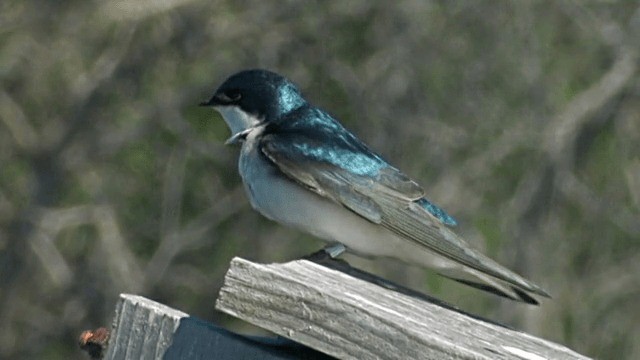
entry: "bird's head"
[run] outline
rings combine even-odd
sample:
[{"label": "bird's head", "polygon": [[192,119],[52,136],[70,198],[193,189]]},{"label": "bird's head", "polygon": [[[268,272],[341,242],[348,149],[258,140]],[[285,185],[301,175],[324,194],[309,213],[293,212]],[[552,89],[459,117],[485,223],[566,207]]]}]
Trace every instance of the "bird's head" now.
[{"label": "bird's head", "polygon": [[304,105],[306,101],[294,84],[284,77],[271,71],[258,69],[242,71],[233,75],[223,82],[210,100],[201,104],[203,106],[210,106],[220,112],[231,131],[232,135],[236,135],[261,123],[265,123],[276,120],[282,116]]}]

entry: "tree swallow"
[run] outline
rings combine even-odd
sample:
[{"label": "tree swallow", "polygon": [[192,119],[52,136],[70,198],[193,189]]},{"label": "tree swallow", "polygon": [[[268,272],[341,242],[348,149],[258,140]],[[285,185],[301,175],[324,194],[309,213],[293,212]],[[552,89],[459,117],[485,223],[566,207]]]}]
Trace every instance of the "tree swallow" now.
[{"label": "tree swallow", "polygon": [[535,295],[550,297],[542,288],[509,270],[475,250],[451,230],[457,222],[443,210],[425,197],[421,186],[382,158],[327,113],[309,103],[294,84],[279,74],[259,69],[239,72],[228,78],[215,92],[212,98],[200,105],[210,106],[221,113],[232,134],[227,143],[242,143],[239,159],[239,171],[252,207],[267,218],[312,234],[332,244],[340,244],[348,251],[361,256],[391,257],[409,263],[434,269],[440,274],[458,281],[511,299],[538,305]]}]

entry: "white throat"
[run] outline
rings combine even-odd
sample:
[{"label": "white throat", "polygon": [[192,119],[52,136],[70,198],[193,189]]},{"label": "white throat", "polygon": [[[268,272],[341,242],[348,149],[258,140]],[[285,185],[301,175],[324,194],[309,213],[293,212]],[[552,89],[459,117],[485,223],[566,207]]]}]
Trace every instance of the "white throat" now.
[{"label": "white throat", "polygon": [[222,116],[224,120],[227,124],[231,131],[233,136],[243,131],[253,127],[262,121],[262,120],[254,116],[241,110],[238,106],[216,106],[214,109],[218,111]]}]

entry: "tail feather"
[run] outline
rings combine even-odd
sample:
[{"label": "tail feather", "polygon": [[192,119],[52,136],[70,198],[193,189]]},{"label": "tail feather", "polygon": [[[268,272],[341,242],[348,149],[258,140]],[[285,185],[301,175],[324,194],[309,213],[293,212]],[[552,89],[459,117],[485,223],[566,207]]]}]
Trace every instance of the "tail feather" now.
[{"label": "tail feather", "polygon": [[539,305],[539,301],[533,295],[537,295],[549,297],[547,293],[542,290],[537,289],[533,290],[527,288],[521,287],[514,283],[504,281],[470,268],[451,268],[449,269],[442,269],[438,272],[444,276],[469,286],[503,297],[533,305]]},{"label": "tail feather", "polygon": [[539,302],[534,298],[523,291],[514,287],[509,288],[516,296],[511,295],[502,291],[498,288],[490,285],[479,283],[473,282],[468,280],[452,278],[454,280],[461,283],[484,291],[489,292],[502,297],[517,301],[519,301],[533,305],[539,305]]}]

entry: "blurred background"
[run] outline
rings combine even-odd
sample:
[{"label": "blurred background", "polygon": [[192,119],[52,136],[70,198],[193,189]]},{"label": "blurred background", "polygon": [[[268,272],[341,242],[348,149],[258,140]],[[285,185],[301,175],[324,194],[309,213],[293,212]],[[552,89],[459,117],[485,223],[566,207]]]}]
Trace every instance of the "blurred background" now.
[{"label": "blurred background", "polygon": [[377,151],[423,185],[429,198],[452,214],[460,224],[458,231],[475,247],[544,287],[555,297],[535,307],[507,301],[394,261],[347,258],[352,264],[448,301],[466,310],[568,346],[583,354],[604,359],[640,358],[640,78],[638,74],[640,43],[640,4],[632,1],[538,1],[534,2],[446,1],[189,1],[39,1],[5,0],[0,3],[0,320],[0,358],[41,359],[88,358],[76,347],[81,330],[109,325],[119,293],[137,293],[239,332],[260,333],[257,329],[213,310],[229,262],[235,255],[259,262],[286,262],[321,248],[323,242],[271,223],[250,208],[237,173],[238,148],[222,146],[229,133],[221,118],[210,109],[197,107],[228,76],[241,69],[263,67],[292,78],[311,102],[328,110]]}]

